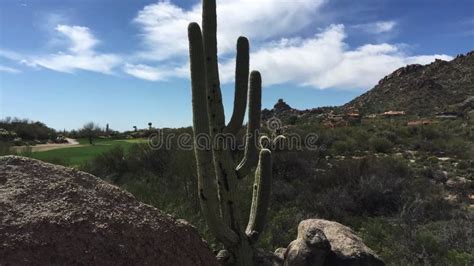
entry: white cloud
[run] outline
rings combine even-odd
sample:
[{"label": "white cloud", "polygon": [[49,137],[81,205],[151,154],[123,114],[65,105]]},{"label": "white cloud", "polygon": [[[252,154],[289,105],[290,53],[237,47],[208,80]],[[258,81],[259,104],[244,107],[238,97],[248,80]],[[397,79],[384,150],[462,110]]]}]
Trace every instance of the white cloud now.
[{"label": "white cloud", "polygon": [[379,33],[388,32],[393,30],[397,24],[395,21],[383,21],[381,22],[377,22],[374,24],[373,29],[372,29],[374,33]]},{"label": "white cloud", "polygon": [[110,54],[96,54],[92,53],[82,54],[70,54],[59,53],[46,56],[39,57],[28,62],[31,65],[41,66],[42,67],[61,72],[72,73],[76,70],[84,70],[106,74],[112,74],[112,69],[117,66],[121,63],[121,59],[117,56]]},{"label": "white cloud", "polygon": [[[221,0],[217,6],[218,20],[218,42],[220,55],[234,50],[236,40],[241,35],[247,36],[254,43],[295,33],[312,23],[318,9],[326,0],[319,0],[278,1],[273,0]],[[167,1],[160,2],[146,6],[140,11],[134,20],[140,27],[147,50],[141,53],[142,58],[162,60],[178,55],[182,56],[186,54],[188,49],[187,38],[187,27],[190,22],[201,22],[201,4],[197,4],[188,11]]]},{"label": "white cloud", "polygon": [[140,64],[135,65],[133,64],[126,64],[123,69],[124,72],[128,74],[138,78],[147,80],[152,81],[164,80],[167,76],[165,72],[158,69],[146,65]]},{"label": "white cloud", "polygon": [[[395,45],[385,43],[381,44],[367,44],[352,50],[344,41],[346,34],[343,25],[332,25],[312,38],[300,40],[285,40],[273,45],[261,48],[250,55],[251,61],[251,68],[260,70],[265,85],[288,83],[294,83],[304,86],[310,86],[321,89],[333,88],[340,89],[367,89],[376,84],[381,78],[402,66],[415,63],[426,64],[432,62],[436,58],[447,60],[453,59],[446,55],[435,55],[407,56],[400,48]],[[221,64],[222,82],[231,82],[233,78],[233,71],[234,63],[232,59]]]},{"label": "white cloud", "polygon": [[21,71],[17,69],[1,65],[0,66],[0,72],[4,72],[14,74],[20,73]]},{"label": "white cloud", "polygon": [[35,56],[22,60],[22,63],[31,66],[38,66],[61,72],[73,73],[76,70],[85,70],[107,74],[111,74],[114,68],[121,64],[122,60],[119,55],[111,54],[99,53],[94,49],[96,45],[100,43],[98,39],[96,39],[87,27],[63,25],[56,25],[55,30],[68,41],[68,51],[66,52],[61,51],[54,54]]},{"label": "white cloud", "polygon": [[23,56],[20,54],[16,52],[3,49],[0,49],[0,57],[2,57],[10,60],[17,61],[18,61],[22,60]]},{"label": "white cloud", "polygon": [[377,22],[362,24],[354,25],[352,26],[353,28],[362,30],[368,33],[375,34],[379,34],[386,33],[390,32],[394,30],[398,24],[396,21],[377,21]]},{"label": "white cloud", "polygon": [[89,53],[94,46],[100,42],[90,33],[89,28],[80,26],[57,25],[55,30],[67,37],[71,41],[71,45],[69,48],[70,51],[74,53]]},{"label": "white cloud", "polygon": [[[251,0],[221,0],[217,6],[218,24],[218,47],[221,60],[220,69],[222,83],[233,82],[235,62],[233,58],[235,42],[240,35],[246,36],[250,39],[252,51],[250,59],[252,68],[261,70],[266,85],[290,83],[322,89],[330,88],[347,89],[367,89],[374,85],[377,81],[397,68],[412,63],[428,63],[436,58],[451,59],[445,55],[435,55],[409,56],[405,54],[400,46],[388,43],[368,44],[352,48],[344,41],[347,36],[344,25],[332,25],[310,38],[294,37],[309,25],[315,24],[320,7],[327,1],[323,0],[308,0],[290,1],[268,0],[257,1]],[[161,1],[143,8],[134,20],[140,27],[146,49],[139,54],[142,59],[167,63],[171,61],[182,62],[187,60],[188,43],[186,35],[188,22],[194,21],[201,22],[201,4],[196,5],[186,10],[168,1]],[[176,69],[163,67],[159,68],[139,64],[125,66],[123,71],[138,78],[155,81],[175,77],[189,77],[186,66]],[[350,26],[378,36],[392,34],[398,24],[396,21],[388,20]],[[235,15],[241,11],[246,15]]]},{"label": "white cloud", "polygon": [[123,68],[124,72],[137,78],[152,81],[162,81],[174,77],[184,78],[189,76],[188,71],[189,73],[189,65],[186,65],[178,67],[153,67],[148,65],[140,64],[131,64],[127,63]]}]

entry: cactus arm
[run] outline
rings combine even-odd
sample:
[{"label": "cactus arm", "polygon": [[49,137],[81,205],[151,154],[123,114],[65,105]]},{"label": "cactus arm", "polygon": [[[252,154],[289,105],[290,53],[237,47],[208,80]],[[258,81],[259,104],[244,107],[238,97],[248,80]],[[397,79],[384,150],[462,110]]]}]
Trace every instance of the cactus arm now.
[{"label": "cactus arm", "polygon": [[222,99],[218,69],[217,42],[216,32],[217,28],[216,0],[203,0],[202,19],[202,32],[205,57],[206,81],[206,85],[208,92],[208,114],[210,122],[211,134],[212,138],[216,134],[221,133],[224,127],[225,120]]},{"label": "cactus arm", "polygon": [[246,176],[250,173],[252,168],[256,165],[258,154],[258,139],[260,127],[261,113],[261,96],[262,82],[260,73],[257,71],[253,71],[250,75],[249,95],[248,99],[249,103],[248,120],[245,151],[244,157],[237,167],[236,169],[237,173],[237,177],[240,179]]},{"label": "cactus arm", "polygon": [[249,221],[246,229],[246,233],[251,242],[255,242],[264,229],[264,223],[270,200],[272,177],[272,159],[270,150],[266,149],[261,149],[259,156],[259,161],[255,175],[255,179],[253,187],[253,195]]},{"label": "cactus arm", "polygon": [[235,90],[233,112],[231,119],[226,128],[225,132],[236,135],[242,126],[245,114],[247,102],[248,83],[249,77],[249,43],[247,38],[240,36],[237,42],[236,67],[235,72]]},{"label": "cactus arm", "polygon": [[188,34],[190,49],[190,65],[191,71],[192,93],[193,124],[194,138],[194,148],[196,157],[198,174],[198,187],[201,209],[211,231],[216,237],[220,241],[228,245],[232,245],[238,242],[238,236],[225,224],[220,216],[216,184],[213,165],[212,150],[201,147],[198,142],[199,137],[209,137],[209,122],[207,114],[206,93],[204,66],[204,57],[201,31],[197,23],[191,23],[188,28]]}]

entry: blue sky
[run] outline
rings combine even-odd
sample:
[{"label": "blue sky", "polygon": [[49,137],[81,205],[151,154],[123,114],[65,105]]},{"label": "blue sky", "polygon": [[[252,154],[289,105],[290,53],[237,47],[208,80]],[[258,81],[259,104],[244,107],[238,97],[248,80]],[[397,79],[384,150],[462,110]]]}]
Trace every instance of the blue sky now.
[{"label": "blue sky", "polygon": [[[0,117],[13,116],[42,121],[56,129],[75,129],[92,120],[103,126],[108,122],[113,129],[124,130],[130,129],[135,125],[144,129],[149,121],[159,127],[176,127],[192,125],[186,30],[189,21],[200,21],[200,1],[76,0],[1,0],[0,8]],[[218,0],[218,34],[222,87],[227,116],[232,109],[234,49],[236,39],[240,34],[249,37],[251,44],[251,68],[262,71],[264,86],[262,107],[271,108],[278,98],[282,98],[292,106],[301,109],[331,105],[340,105],[371,88],[384,76],[401,66],[414,63],[426,64],[437,58],[448,60],[460,53],[466,53],[474,48],[474,0],[447,1],[441,0]]]}]

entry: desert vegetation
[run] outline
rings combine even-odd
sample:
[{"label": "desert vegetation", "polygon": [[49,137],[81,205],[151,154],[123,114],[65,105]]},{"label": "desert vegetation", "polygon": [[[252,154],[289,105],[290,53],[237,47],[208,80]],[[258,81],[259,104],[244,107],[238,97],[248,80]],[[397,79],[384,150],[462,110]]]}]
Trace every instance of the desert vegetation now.
[{"label": "desert vegetation", "polygon": [[[150,121],[139,126],[130,123],[124,133],[90,122],[75,130],[58,132],[42,123],[25,119],[7,118],[0,121],[0,155],[16,154],[74,168],[94,175],[131,193],[139,200],[194,225],[213,251],[222,265],[254,265],[255,255],[287,246],[295,238],[300,221],[314,218],[336,221],[350,227],[389,265],[474,265],[474,126],[472,106],[471,84],[473,53],[455,58],[451,63],[439,60],[426,66],[414,65],[400,68],[380,81],[373,89],[343,106],[324,107],[307,110],[294,110],[280,98],[272,110],[262,110],[262,77],[259,72],[249,70],[249,40],[240,36],[236,43],[235,90],[232,116],[226,121],[221,91],[217,53],[216,0],[203,0],[202,24],[190,23],[188,29],[193,127],[159,129]],[[35,145],[67,142],[68,138],[77,141],[73,146],[44,151],[34,151],[30,148]],[[6,156],[6,161],[23,161],[27,165],[37,165],[38,161]],[[448,90],[441,90],[447,81],[452,81]],[[324,235],[325,250],[332,248]],[[45,169],[54,167],[49,164],[41,164]],[[121,192],[123,198],[134,198]],[[321,232],[314,231],[313,238]],[[99,180],[89,175],[90,180]]]},{"label": "desert vegetation", "polygon": [[[264,231],[257,246],[269,250],[287,245],[295,236],[298,222],[306,218],[320,218],[338,221],[351,227],[361,236],[368,246],[375,250],[388,265],[413,264],[446,265],[466,265],[473,261],[472,201],[474,173],[474,137],[471,129],[472,125],[462,118],[443,120],[427,125],[411,126],[407,123],[415,118],[409,116],[392,119],[364,119],[359,123],[341,127],[327,128],[318,115],[293,117],[291,124],[283,123],[282,133],[289,137],[296,135],[303,139],[308,134],[317,133],[316,149],[285,149],[273,152],[272,191]],[[78,139],[81,146],[42,152],[32,152],[25,155],[54,163],[72,166],[100,177],[129,191],[139,199],[179,218],[186,219],[196,226],[215,251],[223,249],[220,242],[215,239],[200,210],[196,158],[192,148],[192,137],[189,143],[192,149],[182,149],[177,135],[193,136],[193,129],[188,127],[175,129],[159,129],[161,139],[169,139],[168,145],[157,147],[152,144],[154,135],[147,130],[125,132],[106,137],[98,137],[92,146],[85,137]],[[248,217],[251,206],[253,179],[243,178],[238,188],[241,217]],[[243,127],[236,133],[238,145],[244,145],[247,127]],[[236,149],[234,159],[239,162],[244,157],[245,151]],[[264,120],[261,134],[268,134],[272,132]],[[147,142],[147,136],[151,137],[152,142]],[[280,121],[286,121],[284,115]]]},{"label": "desert vegetation", "polygon": [[[415,128],[408,127],[403,119],[396,121],[372,120],[357,126],[329,129],[317,124],[300,124],[287,128],[285,133],[303,136],[312,132],[318,132],[321,149],[313,150],[286,150],[275,152],[273,156],[273,187],[265,230],[260,237],[260,247],[270,250],[286,245],[295,237],[297,225],[304,218],[322,218],[337,221],[352,227],[362,236],[367,245],[379,253],[388,264],[436,264],[463,265],[472,261],[473,233],[471,222],[472,200],[474,165],[472,160],[473,144],[471,132],[463,130],[463,121],[445,121],[438,124]],[[122,148],[116,148],[99,155],[84,165],[80,169],[93,173],[130,191],[139,199],[196,225],[215,250],[219,250],[220,246],[203,220],[199,208],[199,198],[197,192],[197,172],[193,151],[179,149],[176,140],[171,143],[171,149],[153,149],[143,144],[134,144],[127,151]],[[239,191],[242,202],[241,216],[246,217],[250,211],[252,179],[243,179]],[[390,149],[378,150],[372,146],[371,135],[390,143]],[[169,134],[192,134],[191,127],[165,131],[164,137]],[[237,151],[237,158],[243,158],[243,151]],[[428,132],[439,132],[436,136]],[[242,129],[240,135],[246,132]]]},{"label": "desert vegetation", "polygon": [[54,141],[58,135],[54,129],[47,127],[44,123],[37,121],[33,121],[26,119],[14,118],[8,117],[0,120],[0,142],[3,142],[5,146],[7,142],[12,145],[33,145],[42,143],[46,143],[48,141]]}]

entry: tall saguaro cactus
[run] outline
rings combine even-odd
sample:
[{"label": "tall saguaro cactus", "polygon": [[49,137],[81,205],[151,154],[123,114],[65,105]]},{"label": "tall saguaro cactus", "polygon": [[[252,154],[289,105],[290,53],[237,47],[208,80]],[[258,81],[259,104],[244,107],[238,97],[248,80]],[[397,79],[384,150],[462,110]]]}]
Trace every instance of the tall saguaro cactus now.
[{"label": "tall saguaro cactus", "polygon": [[[239,265],[253,265],[254,245],[263,229],[271,191],[272,165],[271,151],[258,145],[261,109],[261,77],[259,71],[252,71],[249,83],[249,47],[248,40],[244,37],[240,37],[237,42],[235,95],[233,113],[229,123],[225,126],[224,108],[222,102],[218,68],[217,45],[216,33],[217,29],[215,0],[203,0],[202,23],[202,33],[198,23],[191,23],[188,28],[192,90],[193,125],[198,177],[198,186],[201,208],[209,228],[219,241],[223,244],[228,255],[225,263]],[[228,146],[219,144],[213,141],[222,136],[235,136],[242,127],[248,98],[249,107],[245,154],[241,162],[236,163]],[[250,174],[256,165],[252,203],[248,224],[244,225],[241,215],[239,197],[237,193],[238,181]],[[203,138],[211,139],[212,147],[201,147]]]}]

